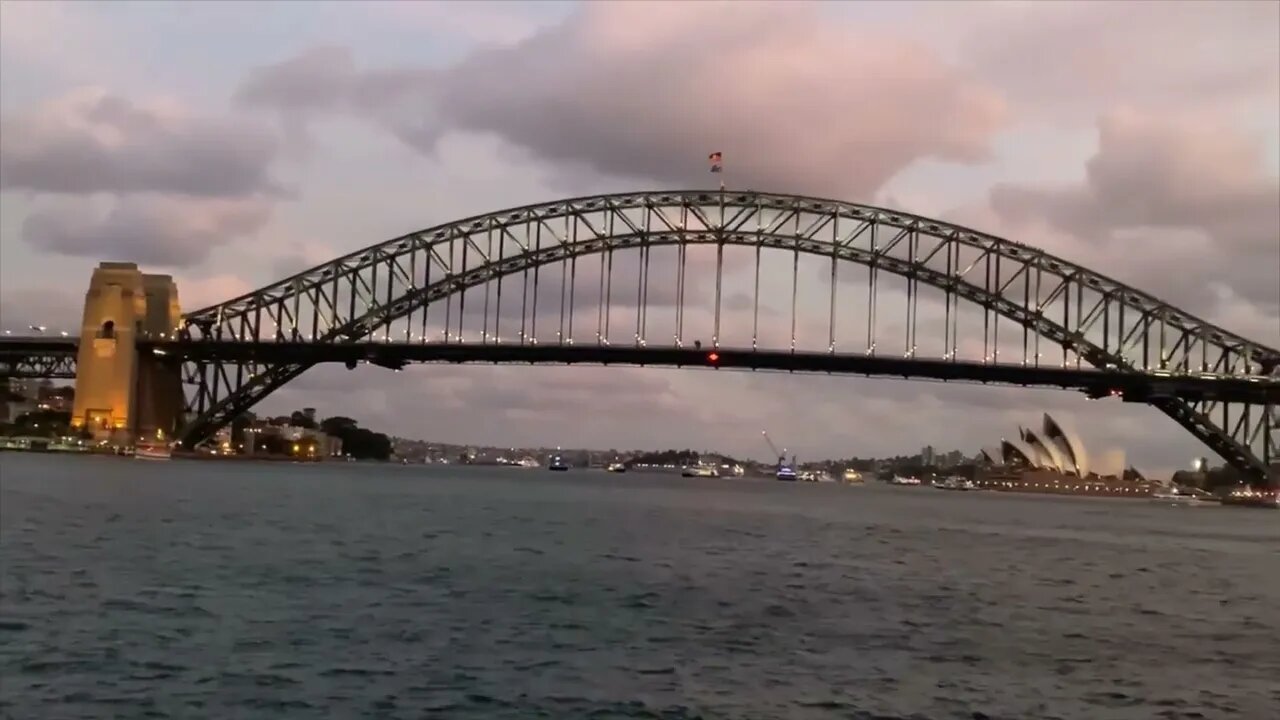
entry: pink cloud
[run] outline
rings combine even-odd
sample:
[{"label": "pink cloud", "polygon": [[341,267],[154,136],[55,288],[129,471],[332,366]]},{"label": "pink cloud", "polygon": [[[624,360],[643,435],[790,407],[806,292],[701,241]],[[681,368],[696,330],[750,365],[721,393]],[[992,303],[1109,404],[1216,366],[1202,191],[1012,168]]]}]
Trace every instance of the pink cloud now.
[{"label": "pink cloud", "polygon": [[1127,103],[1154,110],[1180,112],[1190,105],[1211,106],[1228,115],[1251,110],[1273,111],[1280,100],[1280,49],[1275,28],[1280,27],[1280,6],[1273,2],[1188,0],[1171,4],[1140,2],[1084,3],[1053,3],[1045,2],[957,4],[953,11],[951,30],[958,36],[963,65],[1007,92],[1020,113],[1048,120],[1079,119],[1104,107]]},{"label": "pink cloud", "polygon": [[[588,3],[562,25],[538,33],[514,47],[479,52],[455,67],[437,72],[352,72],[346,62],[317,51],[254,72],[240,93],[250,103],[296,113],[340,105],[369,116],[421,151],[432,151],[442,131],[467,130],[494,133],[550,162],[576,164],[607,174],[707,184],[705,155],[712,150],[724,151],[729,181],[737,187],[776,188],[847,197],[870,197],[886,180],[924,157],[964,164],[988,160],[990,138],[1004,125],[1004,103],[996,92],[949,66],[926,47],[831,21],[813,4],[736,4],[732,13],[708,3],[658,4],[654,3]],[[305,88],[325,88],[321,98]]]},{"label": "pink cloud", "polygon": [[[1100,119],[1098,151],[1087,163],[1084,184],[1050,189],[1003,183],[991,189],[991,202],[999,221],[1017,233],[1039,225],[1053,229],[1057,234],[1039,234],[1040,240],[1062,246],[1064,256],[1130,280],[1140,288],[1160,294],[1167,289],[1190,302],[1193,311],[1212,301],[1213,297],[1192,297],[1212,283],[1231,287],[1237,294],[1267,308],[1280,307],[1280,181],[1263,166],[1263,144],[1229,125],[1202,118],[1159,117],[1121,109]],[[1186,283],[1188,272],[1194,272],[1196,283]]]}]

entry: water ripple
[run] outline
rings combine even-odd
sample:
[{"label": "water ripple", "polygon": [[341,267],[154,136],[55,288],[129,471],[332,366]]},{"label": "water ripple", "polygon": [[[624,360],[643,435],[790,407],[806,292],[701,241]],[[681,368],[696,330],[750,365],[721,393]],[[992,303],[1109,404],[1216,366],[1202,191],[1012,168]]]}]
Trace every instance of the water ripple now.
[{"label": "water ripple", "polygon": [[698,481],[640,475],[517,473],[478,469],[128,462],[4,454],[0,470],[0,716],[19,718],[330,718],[556,719],[578,718],[943,720],[1263,718],[1280,705],[1274,638],[1280,636],[1280,578],[1274,573],[1280,526],[1269,514],[1211,508],[1188,513],[1143,504],[732,481]]}]

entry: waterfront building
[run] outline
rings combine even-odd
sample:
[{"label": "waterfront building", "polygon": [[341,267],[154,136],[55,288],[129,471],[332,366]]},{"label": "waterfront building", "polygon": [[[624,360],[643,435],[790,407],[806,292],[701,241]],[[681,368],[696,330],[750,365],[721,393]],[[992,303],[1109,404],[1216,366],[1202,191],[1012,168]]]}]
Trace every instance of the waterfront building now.
[{"label": "waterfront building", "polygon": [[976,484],[989,489],[1020,492],[1141,497],[1149,495],[1160,487],[1159,483],[1147,480],[1137,471],[1125,466],[1123,452],[1109,453],[1102,462],[1095,462],[1079,437],[1046,413],[1043,417],[1040,429],[1019,427],[1016,437],[1002,439],[998,446],[984,447],[980,455],[981,462],[975,477]]}]

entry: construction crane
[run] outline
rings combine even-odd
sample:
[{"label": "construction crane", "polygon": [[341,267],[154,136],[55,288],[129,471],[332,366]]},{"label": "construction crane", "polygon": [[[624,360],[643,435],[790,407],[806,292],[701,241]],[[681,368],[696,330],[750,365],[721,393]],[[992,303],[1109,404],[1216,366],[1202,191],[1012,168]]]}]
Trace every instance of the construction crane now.
[{"label": "construction crane", "polygon": [[785,464],[785,458],[786,448],[780,451],[770,438],[766,430],[762,430],[762,435],[764,439],[777,459],[778,466]]}]

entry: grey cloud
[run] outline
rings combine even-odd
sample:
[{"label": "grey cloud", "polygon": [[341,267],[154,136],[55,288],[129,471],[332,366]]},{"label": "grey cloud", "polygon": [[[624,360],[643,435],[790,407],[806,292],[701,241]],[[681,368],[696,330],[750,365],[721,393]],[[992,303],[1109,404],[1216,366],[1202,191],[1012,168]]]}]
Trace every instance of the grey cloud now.
[{"label": "grey cloud", "polygon": [[5,117],[0,123],[0,188],[64,194],[161,192],[207,197],[234,197],[279,191],[268,173],[277,148],[273,134],[256,126],[232,121],[190,117],[165,108],[144,106],[96,89],[83,89],[48,103],[27,114]]},{"label": "grey cloud", "polygon": [[312,268],[317,264],[301,253],[289,252],[271,259],[269,265],[273,277],[283,279]]},{"label": "grey cloud", "polygon": [[104,215],[87,200],[62,199],[37,205],[22,224],[22,238],[33,247],[60,254],[106,260],[128,261],[168,267],[182,267],[199,263],[215,248],[256,231],[269,219],[272,204],[260,198],[226,199],[202,199],[159,196],[132,196],[117,200]]},{"label": "grey cloud", "polygon": [[298,111],[339,110],[351,94],[357,75],[354,61],[349,51],[344,48],[333,46],[318,46],[309,49],[294,57],[276,64],[255,69],[247,76],[236,93],[235,101],[246,106],[267,106],[287,112]]},{"label": "grey cloud", "polygon": [[[300,405],[317,406],[322,414],[353,414],[364,424],[386,432],[442,442],[507,445],[717,449],[762,460],[768,454],[758,432],[764,429],[802,458],[912,454],[926,444],[969,452],[1015,432],[1018,425],[1035,424],[1046,411],[1081,428],[1087,446],[1099,453],[1125,447],[1131,460],[1144,470],[1161,472],[1167,459],[1204,453],[1178,425],[1149,407],[1090,400],[1069,392],[876,379],[689,370],[582,367],[502,367],[431,365],[396,373],[367,367],[350,372],[333,366],[314,370],[265,401],[262,412],[283,412]],[[582,423],[582,409],[601,403],[604,397],[611,410]]]},{"label": "grey cloud", "polygon": [[985,160],[988,141],[1004,120],[1001,99],[918,46],[888,40],[881,34],[838,26],[812,5],[737,5],[731,14],[710,3],[661,4],[589,3],[562,25],[540,32],[513,48],[482,51],[448,70],[353,71],[349,57],[334,48],[319,49],[252,74],[239,92],[243,102],[295,115],[341,108],[368,116],[420,151],[431,151],[440,133],[452,129],[491,132],[557,163],[576,163],[602,173],[677,182],[706,177],[705,154],[723,150],[732,184],[856,197],[871,195],[882,183],[914,161],[926,158],[965,163]]},{"label": "grey cloud", "polygon": [[[362,423],[388,432],[445,442],[509,445],[623,446],[654,447],[673,438],[634,427],[634,418],[658,415],[697,422],[701,417],[693,403],[682,397],[677,387],[678,375],[625,368],[573,367],[505,367],[430,365],[395,373],[362,367],[352,372],[330,367],[315,369],[263,404],[275,413],[303,401],[318,407],[322,413],[359,412]],[[582,425],[582,408],[598,403],[607,396],[611,412],[600,415],[590,428]],[[351,397],[350,388],[359,385],[359,397]]]},{"label": "grey cloud", "polygon": [[1184,112],[1188,105],[1223,109],[1230,113],[1274,110],[1280,91],[1280,47],[1276,42],[1276,27],[1280,25],[1280,7],[1274,3],[1220,0],[1216,2],[1182,2],[1172,6],[1143,2],[1089,3],[1026,3],[1014,9],[991,4],[940,9],[954,14],[946,29],[960,37],[962,64],[1001,87],[1026,112],[1060,119],[1123,103],[1164,111]]},{"label": "grey cloud", "polygon": [[1078,239],[1078,249],[1095,257],[1094,265],[1143,289],[1204,307],[1215,302],[1210,284],[1219,284],[1273,312],[1280,307],[1280,181],[1262,166],[1263,146],[1228,126],[1203,121],[1173,120],[1119,111],[1099,120],[1099,150],[1089,161],[1084,184],[1053,189],[1019,185],[999,185],[991,190],[991,205],[1002,220],[1015,224],[1041,221]]},{"label": "grey cloud", "polygon": [[27,335],[31,325],[44,325],[52,332],[75,332],[81,323],[83,296],[67,290],[48,288],[6,289],[0,295],[0,330]]},{"label": "grey cloud", "polygon": [[326,45],[311,48],[292,58],[252,70],[235,93],[234,102],[241,107],[272,110],[278,113],[287,130],[294,134],[307,134],[309,118],[322,113],[348,114],[372,119],[409,146],[425,150],[433,149],[445,125],[438,115],[435,94],[435,73],[426,69],[405,68],[359,71],[349,49]]}]

